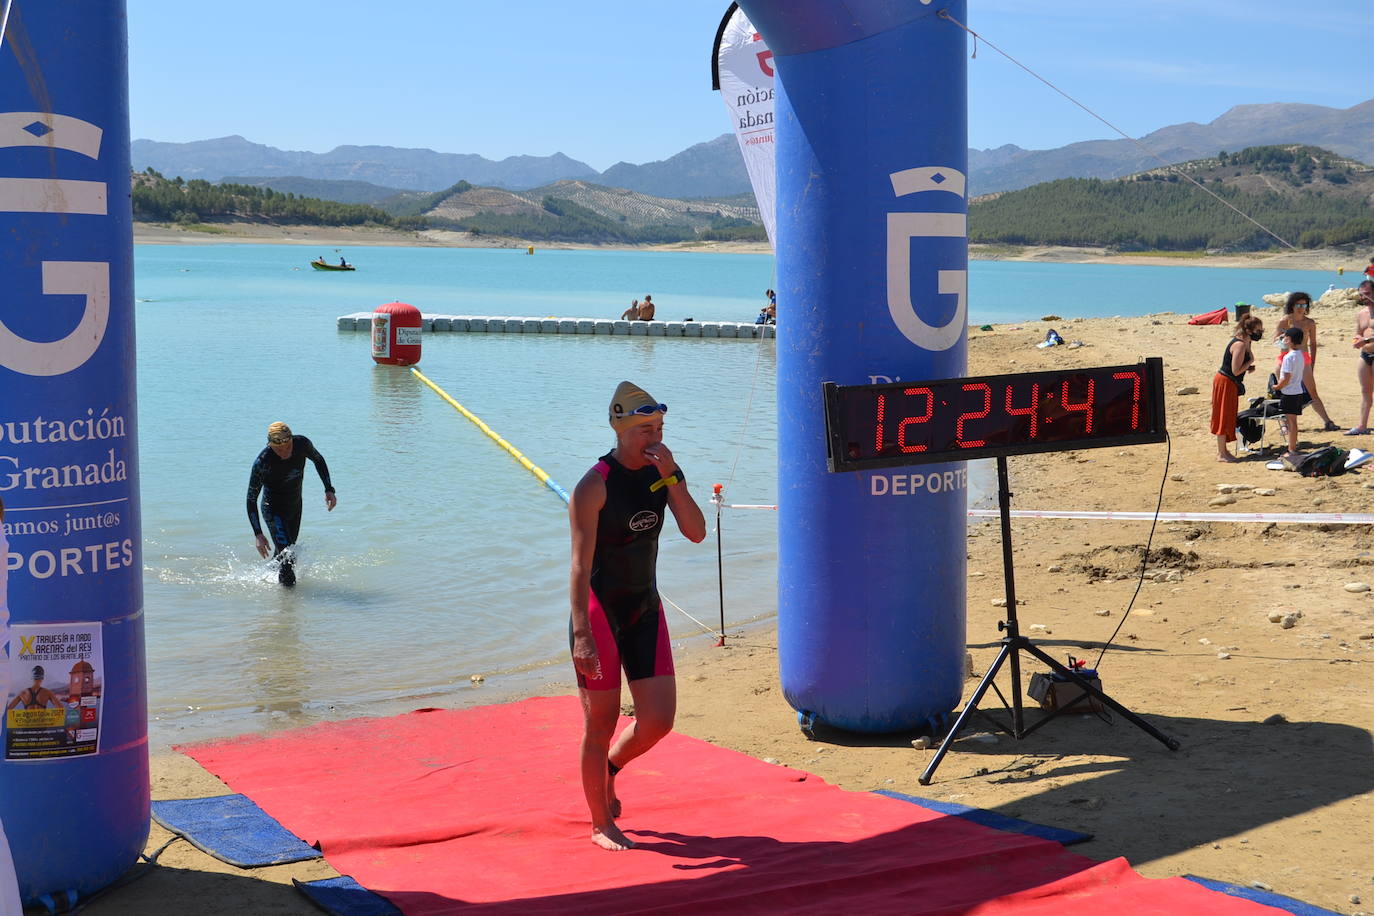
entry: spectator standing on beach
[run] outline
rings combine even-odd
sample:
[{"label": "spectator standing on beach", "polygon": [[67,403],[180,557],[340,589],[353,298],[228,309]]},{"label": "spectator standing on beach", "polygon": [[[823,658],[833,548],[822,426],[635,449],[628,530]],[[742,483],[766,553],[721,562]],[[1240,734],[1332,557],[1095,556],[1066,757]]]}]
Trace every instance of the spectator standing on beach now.
[{"label": "spectator standing on beach", "polygon": [[1371,280],[1374,280],[1374,257],[1370,257],[1370,263],[1364,270],[1365,277]]},{"label": "spectator standing on beach", "polygon": [[1357,375],[1361,389],[1361,406],[1358,424],[1348,431],[1346,435],[1362,435],[1368,433],[1369,416],[1374,397],[1374,280],[1365,280],[1359,284],[1358,295],[1361,307],[1357,313],[1355,336],[1352,345],[1360,351],[1360,361],[1357,366]]},{"label": "spectator standing on beach", "polygon": [[247,494],[247,511],[259,554],[266,559],[270,550],[259,519],[258,498],[262,491],[262,514],[266,521],[279,563],[278,578],[282,585],[292,586],[296,583],[294,547],[299,534],[302,514],[302,488],[306,459],[314,464],[324,486],[324,497],[327,511],[331,511],[338,503],[326,462],[307,437],[294,435],[284,422],[274,422],[268,426],[268,444],[256,458],[252,467]]},{"label": "spectator standing on beach", "polygon": [[[1311,296],[1305,292],[1291,292],[1287,298],[1283,315],[1278,322],[1276,344],[1281,344],[1287,331],[1295,326],[1303,331],[1301,350],[1306,367],[1302,381],[1316,413],[1324,422],[1323,431],[1338,431],[1341,427],[1331,420],[1318,393],[1314,375],[1317,352],[1316,321],[1309,317],[1312,304]],[[1284,360],[1284,354],[1280,354],[1279,361]]]},{"label": "spectator standing on beach", "polygon": [[624,311],[620,317],[621,320],[638,320],[640,307],[639,300],[632,300],[631,305]]},{"label": "spectator standing on beach", "polygon": [[1237,322],[1232,337],[1224,349],[1221,364],[1213,380],[1212,392],[1211,431],[1217,438],[1218,462],[1235,462],[1240,460],[1229,451],[1228,443],[1235,440],[1239,397],[1244,392],[1243,375],[1256,369],[1252,344],[1263,339],[1263,324],[1257,315],[1246,315]]},{"label": "spectator standing on beach", "polygon": [[[0,915],[22,914],[16,875],[12,860],[11,847],[0,823]],[[6,687],[4,693],[8,691],[9,613],[7,602],[8,550],[7,539],[2,523],[0,526],[0,671],[7,672],[0,680]],[[0,523],[4,520],[4,501],[0,497]]]},{"label": "spectator standing on beach", "polygon": [[1285,428],[1288,446],[1284,459],[1294,463],[1301,457],[1298,451],[1298,418],[1304,406],[1304,378],[1307,368],[1304,350],[1304,333],[1300,327],[1289,327],[1280,339],[1280,343],[1285,351],[1281,363],[1276,386],[1280,396],[1280,405],[1285,418]]},{"label": "spectator standing on beach", "polygon": [[645,294],[639,308],[638,320],[647,321],[653,320],[655,315],[655,307],[650,294]]},{"label": "spectator standing on beach", "polygon": [[[635,846],[615,825],[621,806],[615,790],[616,775],[630,762],[653,747],[674,725],[676,701],[674,670],[664,610],[655,582],[658,541],[668,508],[682,534],[696,544],[707,536],[704,514],[687,489],[685,476],[662,438],[667,407],[627,380],[617,387],[610,404],[609,420],[616,437],[615,445],[577,484],[569,505],[571,536],[570,606],[570,644],[584,718],[584,733],[580,748],[580,775],[591,819],[593,843],[615,852]],[[622,667],[634,702],[635,718],[611,743],[620,708]]]}]

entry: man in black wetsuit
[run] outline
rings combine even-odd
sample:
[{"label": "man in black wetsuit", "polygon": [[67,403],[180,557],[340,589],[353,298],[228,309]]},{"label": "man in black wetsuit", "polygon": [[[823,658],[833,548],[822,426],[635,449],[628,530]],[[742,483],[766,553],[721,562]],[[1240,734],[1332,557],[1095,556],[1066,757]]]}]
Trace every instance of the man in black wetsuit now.
[{"label": "man in black wetsuit", "polygon": [[295,585],[294,556],[290,549],[298,537],[302,513],[302,487],[306,459],[312,461],[323,483],[327,510],[331,512],[337,503],[326,461],[305,436],[294,436],[286,423],[274,422],[268,428],[268,445],[256,458],[252,468],[247,494],[247,512],[256,540],[257,550],[264,558],[268,556],[269,546],[259,519],[258,506],[259,491],[263,493],[262,510],[275,550],[273,555],[279,559],[279,581],[286,586]]}]

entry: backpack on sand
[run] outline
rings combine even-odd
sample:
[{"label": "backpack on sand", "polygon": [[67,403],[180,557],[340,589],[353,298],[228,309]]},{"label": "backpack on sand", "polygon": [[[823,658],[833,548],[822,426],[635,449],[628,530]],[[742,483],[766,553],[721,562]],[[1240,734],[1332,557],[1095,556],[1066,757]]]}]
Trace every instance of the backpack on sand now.
[{"label": "backpack on sand", "polygon": [[1335,476],[1345,473],[1345,464],[1348,454],[1347,450],[1332,446],[1327,446],[1312,452],[1302,458],[1293,469],[1305,477],[1314,477]]}]

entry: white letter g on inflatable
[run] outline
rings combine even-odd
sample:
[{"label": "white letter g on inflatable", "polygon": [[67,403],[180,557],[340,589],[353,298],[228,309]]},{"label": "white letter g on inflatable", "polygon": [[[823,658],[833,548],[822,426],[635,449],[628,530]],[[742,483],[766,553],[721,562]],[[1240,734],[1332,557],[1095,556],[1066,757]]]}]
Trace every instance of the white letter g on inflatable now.
[{"label": "white letter g on inflatable", "polygon": [[[967,310],[967,270],[937,270],[935,293],[957,296],[957,306],[949,321],[939,326],[930,325],[918,315],[911,292],[911,242],[913,238],[930,237],[963,238],[967,236],[967,216],[964,212],[902,213],[887,214],[887,298],[889,311],[895,325],[907,339],[917,346],[930,351],[947,350],[958,342],[964,330]],[[964,197],[966,180],[964,174],[954,169],[939,167],[920,167],[892,173],[890,177],[896,196],[925,192],[940,191]]]}]

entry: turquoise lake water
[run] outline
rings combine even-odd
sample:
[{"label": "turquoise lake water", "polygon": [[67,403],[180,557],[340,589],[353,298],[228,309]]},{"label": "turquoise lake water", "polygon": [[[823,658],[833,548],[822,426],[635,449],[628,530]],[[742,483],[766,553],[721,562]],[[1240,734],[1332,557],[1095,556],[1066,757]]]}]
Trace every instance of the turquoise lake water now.
[{"label": "turquoise lake water", "polygon": [[[141,245],[136,248],[139,399],[150,715],[155,748],[173,741],[423,706],[472,704],[570,679],[566,658],[568,533],[564,503],[406,370],[372,365],[367,334],[337,332],[334,318],[398,299],[433,313],[617,318],[629,301],[650,292],[665,320],[752,320],[775,281],[771,255],[586,251],[353,247],[345,252],[356,273],[315,273],[307,261],[332,249],[268,245]],[[604,418],[609,395],[621,378],[633,379],[670,406],[665,435],[711,521],[710,484],[724,482],[729,504],[773,504],[776,452],[774,341],[438,334],[425,337],[422,371],[569,490],[613,440]],[[1067,317],[1203,311],[1299,287],[1318,294],[1338,278],[1327,273],[1176,267],[973,262],[970,281],[970,323],[1032,320],[1051,312]],[[255,551],[243,504],[250,464],[264,443],[266,425],[279,418],[313,440],[329,462],[340,505],[326,514],[320,483],[308,467],[299,587],[284,591]],[[775,512],[727,510],[722,524],[727,625],[775,613]],[[694,546],[675,534],[663,538],[659,579],[664,596],[712,626],[719,616],[715,535]],[[710,645],[697,623],[669,607],[674,637]]]}]

